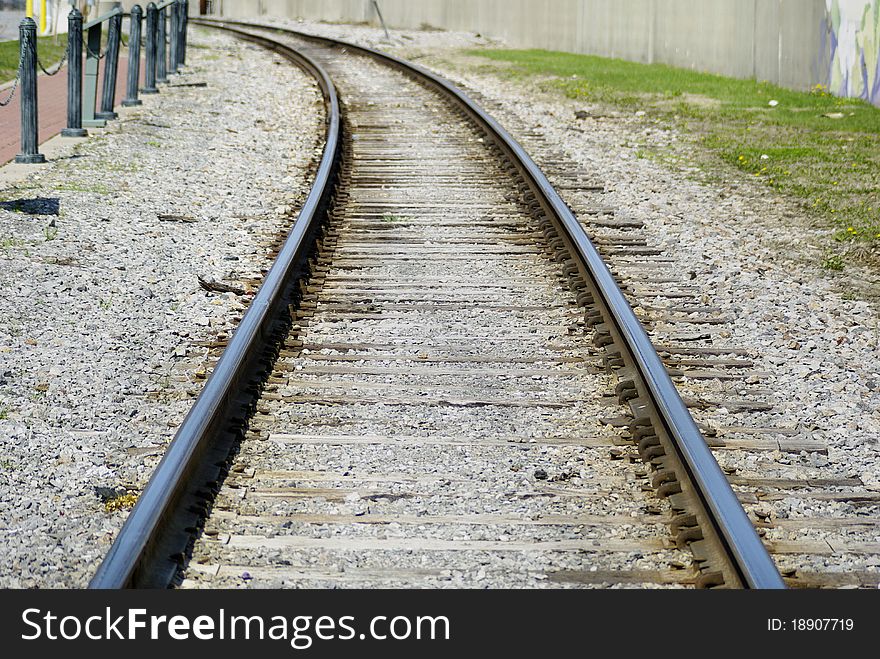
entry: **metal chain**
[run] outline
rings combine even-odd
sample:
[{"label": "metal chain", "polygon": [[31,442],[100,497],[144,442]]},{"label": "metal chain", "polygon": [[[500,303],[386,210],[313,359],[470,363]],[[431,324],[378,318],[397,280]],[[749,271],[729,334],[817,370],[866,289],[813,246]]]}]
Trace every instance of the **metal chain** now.
[{"label": "metal chain", "polygon": [[5,101],[0,101],[0,107],[4,107],[8,105],[12,101],[16,91],[20,77],[20,68],[19,73],[16,77],[12,87],[12,89],[9,95]]},{"label": "metal chain", "polygon": [[107,54],[109,50],[110,45],[108,40],[108,44],[105,48],[103,53],[97,54],[89,47],[87,43],[83,43],[88,54],[95,58],[99,60],[104,58]]},{"label": "metal chain", "polygon": [[46,69],[41,62],[37,59],[38,64],[43,73],[49,76],[53,76],[57,74],[61,69],[64,65],[67,59],[69,47],[65,51],[61,61],[59,62],[54,71],[51,72]]},{"label": "metal chain", "polygon": [[26,34],[24,37],[24,41],[20,46],[20,58],[19,60],[17,74],[10,93],[5,101],[0,101],[0,107],[4,107],[10,104],[15,94],[21,75],[23,64],[24,54],[26,50],[27,40]]}]

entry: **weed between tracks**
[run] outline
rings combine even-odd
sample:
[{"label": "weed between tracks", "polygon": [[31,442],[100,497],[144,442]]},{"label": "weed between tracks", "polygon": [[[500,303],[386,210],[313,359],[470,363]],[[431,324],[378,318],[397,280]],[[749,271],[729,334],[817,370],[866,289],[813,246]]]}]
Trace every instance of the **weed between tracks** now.
[{"label": "weed between tracks", "polygon": [[[490,64],[478,66],[478,71],[512,79],[538,78],[540,87],[573,98],[624,109],[645,110],[644,122],[672,126],[701,146],[707,161],[699,163],[706,171],[716,168],[719,160],[757,179],[766,186],[799,203],[807,214],[832,228],[834,258],[822,261],[821,266],[836,271],[844,268],[844,251],[880,267],[880,109],[856,99],[834,97],[821,85],[805,92],[791,91],[763,81],[735,79],[656,64],[648,65],[600,57],[536,50],[470,50],[465,53]],[[637,150],[638,157],[668,157],[648,148]]]},{"label": "weed between tracks", "polygon": [[106,512],[114,512],[120,510],[127,510],[133,508],[138,499],[138,495],[129,493],[128,493],[110,498],[104,502],[104,507]]}]

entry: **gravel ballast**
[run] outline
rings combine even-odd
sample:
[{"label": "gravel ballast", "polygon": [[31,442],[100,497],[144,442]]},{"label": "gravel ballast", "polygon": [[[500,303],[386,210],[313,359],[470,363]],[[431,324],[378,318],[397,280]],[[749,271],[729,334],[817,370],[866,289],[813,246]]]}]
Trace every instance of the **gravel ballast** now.
[{"label": "gravel ballast", "polygon": [[608,458],[614,444],[601,419],[620,410],[590,337],[575,329],[582,314],[557,262],[539,250],[540,228],[516,196],[518,179],[505,173],[473,128],[450,113],[441,99],[395,71],[363,58],[337,57],[335,49],[310,48],[307,53],[328,69],[349,112],[351,164],[333,208],[324,253],[309,284],[315,298],[300,308],[246,437],[215,502],[214,511],[195,547],[181,587],[356,587],[377,588],[430,587],[530,588],[545,587],[647,587],[686,582],[688,553],[669,544],[653,498],[627,461]]},{"label": "gravel ballast", "polygon": [[[268,265],[267,244],[290,224],[310,184],[309,164],[320,156],[323,114],[320,94],[311,78],[278,56],[217,33],[191,29],[187,66],[155,95],[142,95],[143,106],[122,109],[118,120],[84,140],[62,147],[60,157],[3,191],[0,207],[0,454],[0,542],[5,550],[0,587],[84,587],[205,380],[207,348],[198,347],[230,330],[253,295],[246,281]],[[244,294],[205,291],[197,278],[246,290]]]},{"label": "gravel ballast", "polygon": [[[265,243],[281,229],[307,188],[307,166],[316,156],[321,113],[319,95],[309,79],[274,56],[219,35],[195,31],[185,71],[173,83],[207,82],[207,87],[170,87],[121,114],[120,120],[18,185],[3,189],[0,210],[0,472],[0,539],[8,557],[0,574],[2,587],[84,587],[124,520],[126,497],[141,489],[204,380],[207,350],[197,345],[227,333],[249,297],[204,292],[197,276],[239,286],[266,265]],[[787,437],[822,444],[823,452],[715,452],[728,473],[757,478],[856,478],[855,491],[880,492],[880,332],[876,306],[844,292],[845,281],[820,269],[815,244],[822,234],[783,199],[730,170],[706,182],[698,172],[639,157],[640,143],[686,150],[675,131],[652,125],[644,115],[599,110],[541,92],[532,86],[477,73],[455,50],[497,44],[467,33],[393,31],[391,44],[375,28],[276,20],[313,33],[348,39],[414,59],[486,98],[489,111],[530,149],[527,132],[539,129],[545,143],[598,175],[607,187],[600,201],[642,222],[651,244],[665,248],[672,272],[692,273],[706,300],[732,319],[715,336],[718,344],[751,348],[757,371],[769,373],[744,388],[765,389],[773,410],[748,417],[721,408],[696,412],[697,420],[717,430],[748,423],[788,429]],[[746,507],[764,519],[793,521],[826,514],[844,518],[876,514],[877,507],[790,497]],[[845,553],[823,558],[783,555],[783,567],[838,571],[878,571],[877,553]],[[858,543],[880,543],[877,525],[847,529],[845,539]],[[686,379],[679,384],[684,394],[702,394],[705,384]],[[771,528],[767,539],[786,540],[786,529]],[[819,541],[831,535],[813,531]]]},{"label": "gravel ballast", "polygon": [[[698,164],[706,159],[693,154],[693,166],[686,165],[691,144],[674,129],[656,124],[644,112],[595,107],[547,93],[531,82],[503,79],[480,72],[478,59],[460,54],[459,49],[504,46],[478,35],[448,32],[393,31],[389,43],[380,29],[277,19],[276,23],[313,33],[350,40],[413,60],[446,76],[474,97],[513,134],[551,175],[560,152],[575,166],[591,172],[606,186],[603,194],[563,193],[571,204],[602,205],[615,209],[615,216],[643,222],[648,244],[663,249],[664,272],[686,276],[700,291],[699,299],[729,321],[706,330],[713,346],[746,348],[755,373],[733,389],[725,382],[678,378],[677,385],[684,396],[712,396],[723,390],[732,396],[769,402],[772,408],[763,412],[737,412],[723,407],[692,411],[696,419],[722,440],[759,437],[810,444],[820,450],[796,451],[715,451],[726,472],[747,482],[734,488],[761,500],[745,506],[754,519],[767,520],[766,538],[772,543],[826,541],[835,549],[808,556],[795,552],[775,555],[784,573],[793,574],[796,569],[875,574],[880,570],[880,526],[868,524],[831,530],[792,531],[793,525],[819,517],[853,521],[877,516],[877,504],[845,500],[850,493],[870,501],[880,489],[880,323],[874,302],[877,274],[853,264],[840,276],[821,268],[822,245],[831,229],[817,225],[795,205],[742,174],[721,166],[707,174]],[[842,500],[827,501],[791,490],[790,495],[753,483],[779,478],[801,483],[818,477],[847,484],[825,488]],[[642,156],[644,149],[673,150],[678,157],[675,165]],[[652,337],[658,344],[675,335],[675,328],[655,321]],[[742,433],[731,429],[746,427],[780,429],[780,433]],[[645,308],[663,301],[647,297],[636,301]],[[838,550],[851,542],[859,549]]]}]

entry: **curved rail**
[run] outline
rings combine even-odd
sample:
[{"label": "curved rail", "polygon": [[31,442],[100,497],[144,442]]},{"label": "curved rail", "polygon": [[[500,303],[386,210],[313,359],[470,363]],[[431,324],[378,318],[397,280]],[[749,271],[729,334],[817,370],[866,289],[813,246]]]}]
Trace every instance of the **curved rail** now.
[{"label": "curved rail", "polygon": [[[592,293],[593,301],[606,321],[609,332],[627,367],[630,388],[636,389],[645,402],[647,423],[676,461],[676,477],[698,502],[698,523],[705,537],[721,548],[724,557],[723,584],[753,588],[784,588],[784,582],[693,420],[648,337],[588,235],[547,179],[521,146],[503,128],[453,84],[423,68],[387,54],[350,43],[279,28],[240,22],[193,19],[197,23],[224,28],[251,40],[260,42],[297,61],[320,80],[330,111],[327,143],[317,180],[299,218],[260,291],[194,407],[190,412],[90,586],[102,588],[169,584],[183,557],[180,545],[181,521],[173,516],[187,495],[198,497],[190,483],[207,481],[192,478],[217,435],[230,421],[230,399],[252,369],[256,344],[269,333],[277,311],[283,308],[284,292],[307,253],[319,208],[326,200],[340,145],[338,107],[331,81],[312,60],[270,40],[236,29],[232,25],[276,31],[366,55],[397,68],[431,86],[457,103],[495,142],[524,177],[569,250]],[[186,532],[191,540],[201,509],[194,508]],[[177,532],[177,549],[169,551],[168,535]]]},{"label": "curved rail", "polygon": [[242,32],[239,36],[269,47],[299,66],[316,79],[321,88],[327,110],[326,144],[312,189],[276,260],[191,410],[187,415],[108,553],[90,583],[91,588],[164,587],[171,583],[182,562],[208,498],[202,484],[216,480],[217,460],[209,461],[215,475],[203,477],[204,462],[230,434],[230,428],[241,427],[241,420],[234,417],[243,407],[236,399],[260,369],[267,339],[276,331],[281,313],[286,310],[291,288],[304,268],[311,251],[316,230],[328,202],[337,171],[342,141],[339,104],[333,83],[320,66],[308,57],[275,42]]},{"label": "curved rail", "polygon": [[499,124],[455,85],[425,68],[383,52],[349,42],[310,34],[295,30],[239,21],[196,19],[203,25],[237,25],[289,34],[307,40],[363,54],[399,69],[429,84],[457,102],[493,138],[530,184],[547,213],[555,218],[557,227],[590,285],[617,347],[633,372],[633,384],[650,403],[654,432],[668,438],[665,448],[673,450],[685,474],[679,474],[679,480],[689,479],[694,494],[702,504],[701,527],[708,525],[729,560],[730,571],[725,574],[728,585],[750,588],[783,589],[785,585],[779,572],[704,439],[644,329],[601,256],[581,225],[538,166],[519,143]]}]

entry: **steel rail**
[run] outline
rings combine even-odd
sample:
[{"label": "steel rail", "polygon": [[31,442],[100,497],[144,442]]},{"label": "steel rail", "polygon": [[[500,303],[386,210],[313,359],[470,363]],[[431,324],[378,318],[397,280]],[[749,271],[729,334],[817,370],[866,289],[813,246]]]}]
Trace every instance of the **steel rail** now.
[{"label": "steel rail", "polygon": [[785,585],[779,572],[698,428],[643,327],[598,251],[581,225],[538,166],[519,143],[498,123],[456,86],[440,76],[420,66],[380,51],[348,42],[289,29],[246,22],[209,19],[193,19],[195,23],[218,26],[238,25],[292,35],[310,41],[362,54],[397,68],[426,82],[457,102],[495,141],[516,166],[538,194],[543,207],[555,218],[570,252],[577,259],[579,268],[592,282],[594,301],[599,303],[617,347],[628,353],[628,361],[636,371],[634,379],[653,407],[652,419],[659,423],[658,434],[663,431],[672,441],[672,446],[706,514],[700,516],[724,547],[736,582],[729,585],[747,588],[782,589]]},{"label": "steel rail", "polygon": [[[204,475],[204,463],[231,434],[230,429],[241,428],[243,421],[233,417],[243,409],[239,399],[260,367],[258,363],[289,302],[291,289],[305,270],[317,229],[324,215],[337,173],[342,144],[340,108],[333,82],[321,67],[308,57],[273,41],[241,32],[242,37],[269,47],[296,64],[316,79],[323,94],[327,115],[326,143],[312,188],[274,263],[204,387],[178,431],[89,585],[93,589],[137,587],[168,587],[173,581],[205,511],[205,482],[217,477]],[[220,469],[215,458],[208,468],[216,474]],[[222,450],[218,460],[225,460]]]}]

